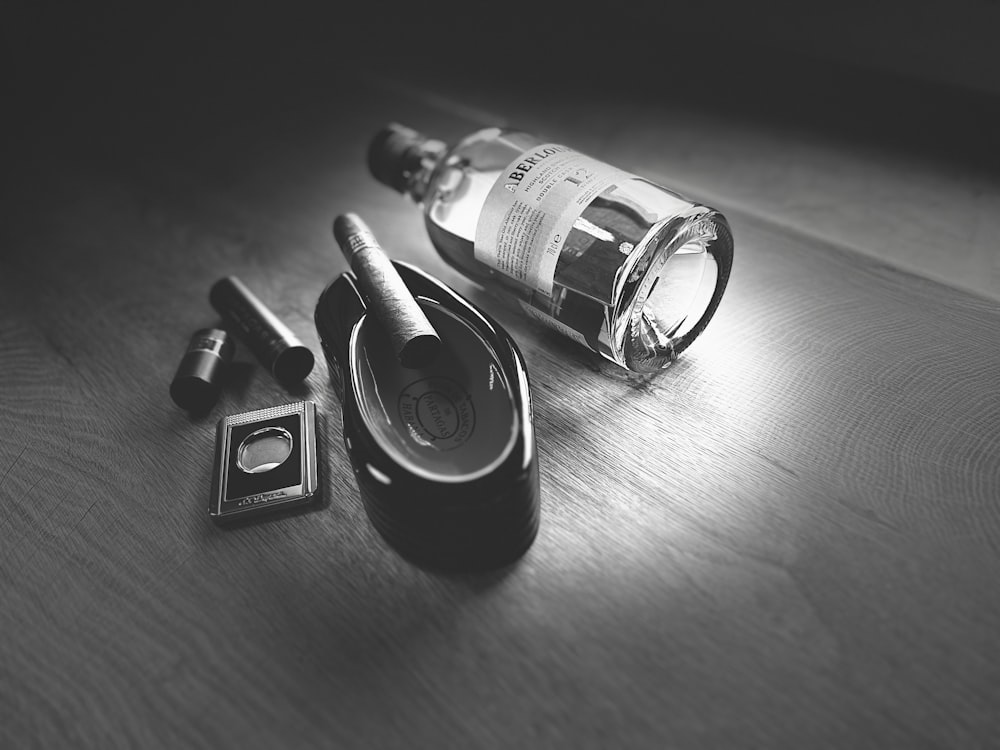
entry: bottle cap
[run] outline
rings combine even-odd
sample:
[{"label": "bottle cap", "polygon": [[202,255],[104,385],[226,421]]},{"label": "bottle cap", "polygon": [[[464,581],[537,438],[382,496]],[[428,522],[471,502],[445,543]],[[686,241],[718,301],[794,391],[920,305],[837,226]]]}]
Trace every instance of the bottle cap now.
[{"label": "bottle cap", "polygon": [[170,394],[175,403],[183,409],[194,412],[203,412],[208,410],[216,401],[221,391],[221,383],[227,367],[232,360],[235,349],[234,343],[224,330],[211,328],[197,330],[191,338],[188,348],[180,363],[170,386]]},{"label": "bottle cap", "polygon": [[423,154],[422,145],[428,138],[416,131],[396,123],[390,123],[375,134],[369,146],[367,157],[368,166],[371,173],[378,181],[400,192],[404,192],[411,174],[420,168]]}]

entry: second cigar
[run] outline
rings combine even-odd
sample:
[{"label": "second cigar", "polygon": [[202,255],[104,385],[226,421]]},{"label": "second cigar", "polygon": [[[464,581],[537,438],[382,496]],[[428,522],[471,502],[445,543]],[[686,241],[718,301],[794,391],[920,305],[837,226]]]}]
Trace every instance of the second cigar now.
[{"label": "second cigar", "polygon": [[441,347],[440,338],[368,226],[354,212],[336,216],[333,225],[333,234],[357,278],[359,288],[365,296],[367,304],[387,332],[400,363],[405,368],[421,368],[435,359]]}]

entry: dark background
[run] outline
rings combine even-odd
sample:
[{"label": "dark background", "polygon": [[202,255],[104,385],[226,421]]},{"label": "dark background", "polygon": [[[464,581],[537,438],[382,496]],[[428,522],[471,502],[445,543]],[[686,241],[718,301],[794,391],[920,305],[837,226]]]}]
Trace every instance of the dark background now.
[{"label": "dark background", "polygon": [[6,119],[20,139],[107,136],[156,149],[156,141],[216,116],[242,117],[277,106],[305,90],[337,100],[336,81],[359,65],[410,70],[415,76],[464,75],[472,88],[498,78],[523,87],[592,91],[594,107],[601,108],[611,90],[647,100],[681,97],[708,108],[746,118],[802,124],[968,161],[995,160],[1000,64],[992,36],[1000,25],[1000,4],[987,0],[922,3],[707,3],[621,2],[594,5],[559,3],[266,4],[56,7],[21,2],[8,9],[2,25],[4,68],[12,75]]}]

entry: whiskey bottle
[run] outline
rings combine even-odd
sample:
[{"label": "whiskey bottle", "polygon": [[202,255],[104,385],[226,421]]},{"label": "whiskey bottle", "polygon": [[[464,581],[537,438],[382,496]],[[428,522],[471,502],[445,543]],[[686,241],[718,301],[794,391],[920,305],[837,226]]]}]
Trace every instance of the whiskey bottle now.
[{"label": "whiskey bottle", "polygon": [[557,143],[552,143],[522,131],[497,127],[478,130],[450,145],[393,122],[379,131],[368,145],[368,166],[375,179],[409,197],[422,211],[431,243],[446,262],[490,292],[521,308],[525,314],[632,372],[654,372],[666,367],[703,331],[721,300],[731,270],[733,243],[729,222],[718,210],[688,200],[661,185]]}]

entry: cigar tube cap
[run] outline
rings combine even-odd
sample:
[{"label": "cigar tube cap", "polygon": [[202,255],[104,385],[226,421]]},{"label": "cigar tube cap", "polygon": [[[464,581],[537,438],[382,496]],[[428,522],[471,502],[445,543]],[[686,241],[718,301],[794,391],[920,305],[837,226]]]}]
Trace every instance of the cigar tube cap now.
[{"label": "cigar tube cap", "polygon": [[276,315],[257,298],[241,280],[234,276],[228,276],[217,281],[212,287],[209,294],[210,302],[223,319],[247,345],[256,357],[282,385],[290,385],[300,382],[308,376],[314,366],[314,355]]},{"label": "cigar tube cap", "polygon": [[223,329],[207,328],[195,332],[173,378],[170,387],[170,395],[174,402],[183,409],[193,412],[203,412],[209,410],[219,397],[225,372],[233,357],[235,346],[232,340]]}]

